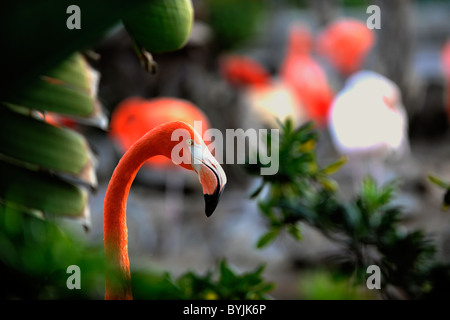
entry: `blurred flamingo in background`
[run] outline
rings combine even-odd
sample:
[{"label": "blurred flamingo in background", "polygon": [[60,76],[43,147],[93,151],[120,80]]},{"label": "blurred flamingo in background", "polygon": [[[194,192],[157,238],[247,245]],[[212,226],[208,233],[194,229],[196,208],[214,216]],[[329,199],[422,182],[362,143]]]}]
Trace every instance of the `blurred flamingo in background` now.
[{"label": "blurred flamingo in background", "polygon": [[326,58],[331,65],[342,75],[346,77],[361,69],[368,54],[374,45],[375,41],[375,35],[373,31],[367,27],[364,22],[354,19],[340,19],[328,25],[318,36],[316,45],[318,53]]},{"label": "blurred flamingo in background", "polygon": [[73,118],[66,117],[51,113],[46,113],[44,117],[45,121],[46,122],[55,126],[60,127],[66,127],[72,129],[76,129],[78,124]]},{"label": "blurred flamingo in background", "polygon": [[325,126],[328,113],[334,94],[328,82],[327,76],[325,72],[319,64],[311,55],[313,40],[308,29],[302,25],[296,24],[290,30],[287,54],[281,66],[280,72],[280,76],[283,81],[292,88],[307,114],[308,120],[313,120],[320,127]]},{"label": "blurred flamingo in background", "polygon": [[386,178],[385,173],[385,160],[392,156],[399,158],[409,153],[409,141],[407,128],[408,124],[406,112],[402,104],[401,92],[396,84],[382,75],[372,71],[363,70],[356,73],[347,80],[344,88],[335,98],[331,107],[328,124],[332,141],[338,152],[348,156],[355,183],[359,183],[362,176],[370,173],[377,182],[383,182]]},{"label": "blurred flamingo in background", "polygon": [[[120,149],[120,154],[124,154],[131,146],[149,131],[158,126],[164,123],[174,121],[183,121],[194,127],[194,121],[200,121],[202,127],[199,134],[203,135],[210,127],[210,123],[206,115],[197,107],[188,101],[176,98],[170,98],[166,97],[147,100],[140,97],[129,97],[121,102],[115,109],[111,116],[110,129],[109,133],[110,137]],[[173,165],[171,160],[163,156],[156,155],[145,162],[145,167],[146,171],[142,172],[146,180],[151,180],[153,184],[163,176],[163,182],[165,186],[165,204],[167,216],[171,222],[166,233],[173,233],[173,237],[166,237],[164,245],[174,247],[167,241],[172,241],[176,245],[177,232],[176,227],[184,207],[184,189],[187,184],[191,184],[190,176],[184,171]]]},{"label": "blurred flamingo in background", "polygon": [[449,121],[450,121],[450,40],[447,40],[442,49],[441,55],[441,59],[442,63],[444,76],[445,80],[446,104],[446,108]]},{"label": "blurred flamingo in background", "polygon": [[302,108],[299,108],[299,102],[292,89],[283,82],[273,78],[267,70],[261,64],[249,57],[237,55],[230,55],[220,60],[220,70],[224,78],[232,85],[243,91],[244,97],[244,102],[248,109],[244,110],[243,123],[243,127],[258,128],[262,128],[266,127],[275,128],[278,126],[275,119],[283,121],[289,117],[297,124],[304,123],[304,117]]},{"label": "blurred flamingo in background", "polygon": [[[165,123],[156,126],[129,148],[119,162],[109,182],[104,201],[103,218],[103,224],[105,256],[107,262],[105,288],[105,299],[132,299],[130,267],[128,252],[128,234],[126,222],[126,212],[127,198],[134,179],[141,166],[150,158],[160,155],[170,159],[172,149],[180,143],[184,144],[181,167],[196,172],[202,185],[205,199],[205,212],[208,217],[212,214],[216,207],[220,196],[226,183],[226,176],[219,164],[211,154],[198,133],[187,123],[179,121]],[[172,134],[176,129],[183,129],[189,135],[180,142],[171,140]],[[118,273],[118,277],[112,277],[110,266]]]},{"label": "blurred flamingo in background", "polygon": [[[157,98],[149,100],[138,97],[129,97],[118,104],[111,116],[110,129],[110,137],[119,145],[122,154],[129,149],[135,142],[153,128],[163,123],[171,121],[184,121],[193,126],[195,121],[201,121],[202,127],[201,135],[210,128],[210,124],[206,115],[197,107],[188,101],[176,98]],[[173,168],[171,161],[165,157],[161,156],[156,156],[146,162],[146,165],[151,168],[164,169]]]},{"label": "blurred flamingo in background", "polygon": [[250,86],[263,86],[270,85],[271,81],[271,75],[262,65],[249,57],[237,55],[231,55],[224,58],[220,61],[220,69],[226,80],[232,85],[237,87]]}]

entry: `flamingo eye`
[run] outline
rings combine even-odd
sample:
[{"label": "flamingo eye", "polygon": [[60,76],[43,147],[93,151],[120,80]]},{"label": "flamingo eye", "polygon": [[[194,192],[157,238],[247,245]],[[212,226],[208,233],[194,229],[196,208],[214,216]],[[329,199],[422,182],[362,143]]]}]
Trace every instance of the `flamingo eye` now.
[{"label": "flamingo eye", "polygon": [[192,146],[194,143],[195,142],[191,139],[188,139],[187,142],[188,146]]}]

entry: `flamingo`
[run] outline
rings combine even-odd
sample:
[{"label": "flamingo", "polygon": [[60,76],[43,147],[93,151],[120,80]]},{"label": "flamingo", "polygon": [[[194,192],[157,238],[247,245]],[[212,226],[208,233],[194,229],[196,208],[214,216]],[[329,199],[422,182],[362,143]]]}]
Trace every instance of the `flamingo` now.
[{"label": "flamingo", "polygon": [[441,52],[441,59],[444,73],[446,90],[446,108],[449,121],[450,121],[450,40],[447,40],[447,41],[444,45]]},{"label": "flamingo", "polygon": [[[328,121],[329,131],[334,145],[339,153],[348,156],[350,164],[353,163],[361,172],[354,173],[355,179],[368,170],[378,182],[385,178],[383,164],[386,159],[392,156],[399,158],[409,153],[409,140],[407,132],[407,116],[401,100],[401,92],[396,84],[382,75],[373,71],[363,70],[354,74],[347,80],[344,88],[335,98],[332,104]],[[369,168],[362,168],[363,164]]]},{"label": "flamingo", "polygon": [[[130,97],[123,100],[115,109],[111,117],[110,132],[111,139],[116,142],[122,154],[127,150],[140,138],[153,128],[163,123],[173,121],[183,121],[193,126],[195,121],[199,121],[202,127],[200,132],[201,136],[210,128],[209,119],[200,109],[190,102],[182,99],[165,97],[150,99],[144,99],[140,97]],[[162,156],[155,156],[145,162],[144,166],[146,170],[143,178],[147,181],[154,181],[158,180],[165,185],[165,212],[168,219],[168,224],[164,224],[160,227],[168,230],[162,231],[166,236],[161,243],[163,252],[169,252],[177,249],[177,239],[180,235],[180,218],[184,207],[184,188],[190,182],[188,173],[181,169],[172,165],[172,161]]]},{"label": "flamingo", "polygon": [[[119,281],[114,281],[110,268],[106,268],[105,289],[105,299],[132,299],[130,267],[128,252],[128,238],[126,222],[126,204],[129,191],[136,175],[141,166],[150,158],[160,155],[172,159],[171,154],[173,149],[181,143],[183,148],[182,161],[179,166],[197,173],[202,186],[205,202],[205,212],[207,217],[211,216],[215,209],[226,183],[226,175],[217,161],[211,154],[198,133],[187,123],[180,121],[175,121],[162,124],[152,129],[130,147],[120,160],[112,175],[108,185],[104,200],[103,219],[104,244],[107,266],[113,266],[120,274]],[[173,132],[178,129],[183,130],[184,134],[180,142],[172,138]]]},{"label": "flamingo", "polygon": [[325,126],[328,112],[334,93],[329,84],[326,73],[315,59],[311,56],[312,44],[313,41],[310,33],[305,26],[296,24],[290,28],[288,49],[286,57],[281,66],[280,73],[281,78],[287,84],[291,86],[297,97],[306,110],[309,120],[313,120],[319,127]]},{"label": "flamingo", "polygon": [[220,63],[220,69],[224,78],[232,85],[243,90],[244,101],[248,109],[244,110],[244,126],[262,128],[267,126],[273,128],[277,127],[276,119],[283,121],[290,117],[297,125],[304,122],[303,108],[299,108],[299,102],[292,89],[283,82],[278,79],[273,78],[267,70],[260,64],[254,60],[248,57],[237,55],[231,55],[222,59]]},{"label": "flamingo", "polygon": [[324,56],[329,62],[341,75],[348,76],[361,69],[367,55],[374,45],[375,37],[373,30],[369,29],[364,22],[354,19],[343,18],[328,25],[319,35],[317,39],[316,45],[318,53]]}]

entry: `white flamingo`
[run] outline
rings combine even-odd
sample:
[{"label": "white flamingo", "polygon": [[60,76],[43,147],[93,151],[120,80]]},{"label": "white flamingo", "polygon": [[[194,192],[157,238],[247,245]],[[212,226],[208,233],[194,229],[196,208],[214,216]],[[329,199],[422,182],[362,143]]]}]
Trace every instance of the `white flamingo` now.
[{"label": "white flamingo", "polygon": [[336,150],[342,154],[348,156],[349,164],[353,178],[358,185],[363,175],[370,174],[379,184],[387,180],[386,161],[389,158],[399,159],[409,153],[409,140],[407,132],[408,120],[402,101],[401,92],[395,83],[382,75],[372,71],[364,70],[356,73],[349,77],[343,89],[335,98],[332,104],[328,120],[329,131]]}]

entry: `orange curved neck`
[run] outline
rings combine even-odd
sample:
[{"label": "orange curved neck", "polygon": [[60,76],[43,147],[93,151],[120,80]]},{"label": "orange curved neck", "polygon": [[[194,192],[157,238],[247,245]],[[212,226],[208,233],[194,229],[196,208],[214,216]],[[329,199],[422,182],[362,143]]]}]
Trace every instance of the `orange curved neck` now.
[{"label": "orange curved neck", "polygon": [[138,171],[145,161],[154,156],[159,155],[170,157],[170,153],[172,149],[172,145],[170,137],[174,129],[181,127],[179,122],[165,124],[155,128],[150,131],[134,144],[122,157],[113,173],[107,189],[104,201],[103,216],[103,225],[106,267],[105,290],[105,299],[132,299],[131,285],[130,266],[128,252],[128,235],[126,221],[126,206],[128,194],[135,177]]}]

